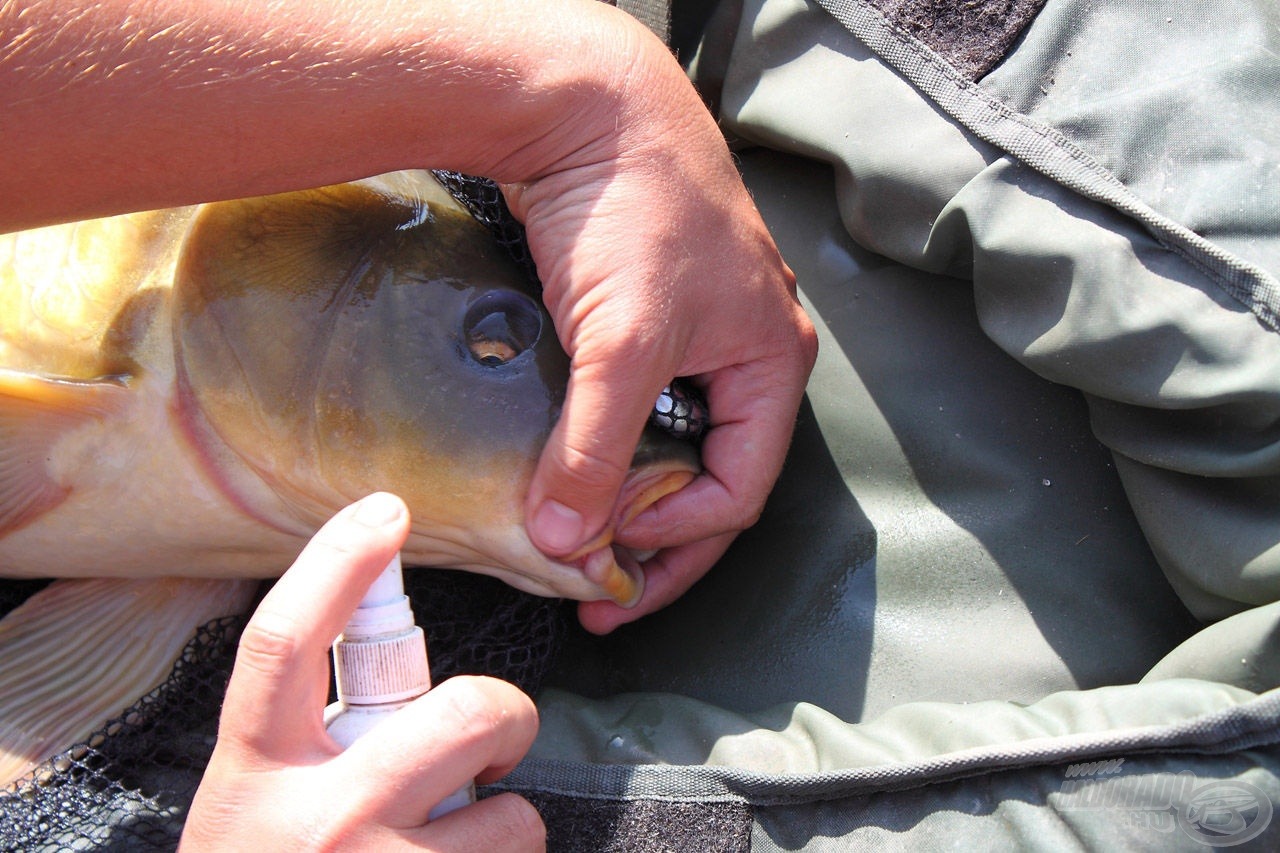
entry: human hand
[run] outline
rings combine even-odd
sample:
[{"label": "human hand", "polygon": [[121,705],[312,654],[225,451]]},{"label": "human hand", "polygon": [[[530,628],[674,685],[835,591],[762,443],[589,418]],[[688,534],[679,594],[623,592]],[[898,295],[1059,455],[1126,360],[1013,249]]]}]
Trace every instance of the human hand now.
[{"label": "human hand", "polygon": [[542,850],[545,831],[536,809],[515,794],[499,794],[427,822],[430,807],[473,778],[489,782],[507,773],[526,752],[538,728],[533,702],[513,686],[492,678],[459,677],[448,680],[399,711],[343,752],[325,732],[322,717],[328,685],[327,651],[365,591],[403,543],[409,528],[409,514],[399,498],[377,493],[341,511],[321,529],[263,601],[245,629],[224,704],[216,747],[191,809],[182,840],[183,850],[409,849],[449,851]]},{"label": "human hand", "polygon": [[573,364],[564,411],[542,455],[526,503],[527,528],[536,545],[553,557],[575,558],[608,524],[641,429],[662,387],[675,376],[690,376],[707,394],[712,427],[702,448],[704,473],[633,520],[616,540],[640,550],[662,549],[645,566],[645,594],[631,610],[607,601],[583,603],[578,611],[585,628],[602,633],[665,606],[689,588],[725,550],[738,532],[755,522],[782,465],[807,377],[816,356],[816,334],[796,299],[794,281],[742,183],[720,132],[677,63],[657,40],[640,35],[617,50],[630,50],[627,74],[609,87],[615,99],[606,113],[574,115],[575,133],[588,134],[595,120],[597,136],[538,179],[504,186],[513,213],[524,221],[544,288],[544,299]]}]

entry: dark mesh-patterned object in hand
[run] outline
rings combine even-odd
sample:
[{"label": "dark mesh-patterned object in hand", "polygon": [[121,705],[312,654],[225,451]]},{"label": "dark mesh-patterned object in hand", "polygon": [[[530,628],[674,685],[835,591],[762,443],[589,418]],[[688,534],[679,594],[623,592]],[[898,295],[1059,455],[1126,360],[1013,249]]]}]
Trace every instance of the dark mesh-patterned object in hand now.
[{"label": "dark mesh-patterned object in hand", "polygon": [[538,281],[535,265],[527,244],[524,226],[512,215],[500,190],[492,180],[445,170],[434,170],[433,174],[446,190],[480,222],[487,227],[497,240],[528,273],[534,281]]},{"label": "dark mesh-patterned object in hand", "polygon": [[709,414],[704,397],[700,390],[685,380],[677,379],[663,389],[650,416],[650,423],[678,437],[699,443],[710,424]]}]

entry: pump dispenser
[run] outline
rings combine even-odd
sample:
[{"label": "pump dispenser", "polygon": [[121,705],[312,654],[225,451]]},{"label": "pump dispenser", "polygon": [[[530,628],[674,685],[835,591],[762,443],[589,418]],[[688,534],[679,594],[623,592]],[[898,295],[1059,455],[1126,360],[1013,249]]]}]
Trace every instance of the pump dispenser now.
[{"label": "pump dispenser", "polygon": [[[404,593],[400,557],[398,553],[373,583],[333,646],[333,658],[338,701],[325,708],[324,721],[327,731],[339,745],[345,748],[397,710],[428,691],[431,683],[424,632],[414,621],[408,598]],[[435,818],[475,801],[474,783],[469,783],[443,800],[430,811],[429,818]]]}]

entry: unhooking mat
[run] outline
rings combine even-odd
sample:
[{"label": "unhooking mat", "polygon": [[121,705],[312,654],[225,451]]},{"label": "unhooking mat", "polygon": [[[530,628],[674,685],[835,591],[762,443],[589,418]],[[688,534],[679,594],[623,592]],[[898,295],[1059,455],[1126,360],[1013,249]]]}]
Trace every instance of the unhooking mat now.
[{"label": "unhooking mat", "polygon": [[821,351],[788,465],[763,517],[699,586],[667,611],[567,653],[540,700],[544,728],[530,758],[504,786],[541,796],[548,814],[577,813],[551,831],[567,849],[648,850],[1048,849],[1280,848],[1280,639],[1280,346],[1276,276],[1280,264],[1280,10],[1271,2],[1170,3],[1141,0],[952,3],[765,0],[718,6],[706,19],[692,69],[741,149],[743,170],[820,330]]},{"label": "unhooking mat", "polygon": [[[1280,191],[1280,10],[1269,0],[1174,3],[1163,0],[756,0],[674,8],[671,35],[739,150],[744,174],[818,325],[822,346],[786,468],[761,520],[689,594],[665,611],[597,639],[539,614],[561,649],[535,680],[543,728],[527,760],[494,789],[520,790],[542,809],[552,850],[572,851],[1254,849],[1280,848],[1280,429]],[[105,847],[162,847],[176,838],[184,807],[161,776],[109,791],[117,800],[163,806],[170,832],[138,835],[138,808],[115,809],[115,826],[79,835]]]}]

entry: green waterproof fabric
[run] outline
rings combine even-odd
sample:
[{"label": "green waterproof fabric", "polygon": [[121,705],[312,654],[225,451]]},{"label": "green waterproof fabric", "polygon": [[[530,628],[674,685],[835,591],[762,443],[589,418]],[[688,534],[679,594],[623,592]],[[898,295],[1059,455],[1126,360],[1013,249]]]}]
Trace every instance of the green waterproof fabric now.
[{"label": "green waterproof fabric", "polygon": [[[863,1],[755,0],[719,5],[709,17],[691,70],[740,147],[744,174],[818,324],[822,347],[786,470],[762,517],[703,582],[668,610],[600,639],[577,636],[539,702],[544,726],[530,757],[504,785],[518,790],[604,801],[731,803],[750,807],[752,848],[1204,849],[1208,845],[1280,847],[1280,646],[1280,345],[1276,272],[1280,267],[1280,13],[1271,2],[1164,3],[1157,0],[1048,0],[1005,59],[975,83]],[[598,840],[600,849],[663,849],[637,842]]]}]

